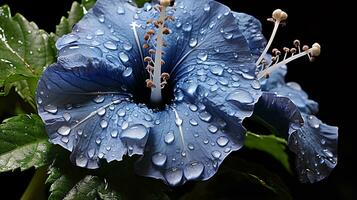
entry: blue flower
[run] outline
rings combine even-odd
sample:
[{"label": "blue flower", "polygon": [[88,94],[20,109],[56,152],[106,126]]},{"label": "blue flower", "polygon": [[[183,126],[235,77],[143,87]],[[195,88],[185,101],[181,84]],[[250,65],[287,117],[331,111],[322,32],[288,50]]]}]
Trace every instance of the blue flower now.
[{"label": "blue flower", "polygon": [[[57,41],[56,46],[59,51],[57,62],[47,68],[40,79],[36,93],[39,114],[45,123],[50,141],[71,151],[71,159],[77,166],[93,169],[98,168],[101,159],[111,162],[115,160],[121,161],[124,156],[140,155],[135,167],[138,174],[163,180],[171,186],[181,185],[190,180],[206,180],[214,175],[225,158],[233,151],[239,150],[243,146],[246,129],[242,126],[243,120],[255,113],[264,115],[271,110],[264,104],[265,94],[261,99],[262,91],[257,75],[256,61],[266,44],[259,21],[249,15],[231,12],[229,8],[213,0],[192,1],[188,0],[177,0],[174,7],[169,6],[169,0],[161,0],[160,6],[154,1],[141,8],[132,5],[130,0],[98,0],[95,5],[73,29],[72,33],[62,37]],[[292,126],[310,138],[310,129]],[[306,148],[305,143],[295,148]],[[258,108],[253,108],[259,99]],[[300,156],[299,159],[310,159]]]}]

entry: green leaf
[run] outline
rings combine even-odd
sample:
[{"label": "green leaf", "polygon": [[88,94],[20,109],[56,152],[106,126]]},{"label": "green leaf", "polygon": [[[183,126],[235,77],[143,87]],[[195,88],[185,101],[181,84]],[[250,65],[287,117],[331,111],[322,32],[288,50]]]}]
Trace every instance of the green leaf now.
[{"label": "green leaf", "polygon": [[52,154],[51,152],[52,146],[48,141],[48,140],[42,120],[36,115],[21,115],[5,120],[0,126],[0,172],[3,172],[18,169],[25,170],[32,167],[36,167],[36,168],[47,165],[51,162]]},{"label": "green leaf", "polygon": [[134,160],[129,159],[119,162],[109,163],[103,163],[99,169],[95,170],[90,170],[77,167],[72,164],[69,160],[69,153],[66,151],[61,149],[62,152],[58,152],[58,156],[53,164],[49,169],[49,176],[46,182],[51,185],[50,187],[50,200],[69,199],[83,199],[83,197],[89,200],[97,198],[98,199],[130,199],[153,200],[169,200],[165,192],[169,189],[160,181],[139,176],[137,176],[134,172],[133,166]]},{"label": "green leaf", "polygon": [[289,163],[288,154],[286,153],[287,141],[274,135],[259,135],[249,132],[248,132],[246,136],[245,144],[244,145],[249,148],[259,150],[265,152],[269,154],[279,161],[285,168],[287,171],[291,172],[291,168]]},{"label": "green leaf", "polygon": [[[37,80],[43,71],[45,67],[54,62],[56,53],[53,38],[48,35],[45,31],[39,29],[35,23],[27,21],[22,15],[18,14],[12,17],[10,9],[7,5],[0,7],[0,87],[4,91],[0,91],[0,95],[7,95],[11,88],[15,86],[17,93],[33,106],[35,105],[34,94]],[[26,92],[24,88],[29,89]]]},{"label": "green leaf", "polygon": [[82,0],[82,2],[81,2],[85,9],[87,10],[91,9],[94,5],[96,1],[97,0]]},{"label": "green leaf", "polygon": [[[72,31],[72,27],[83,17],[85,13],[85,9],[84,6],[74,1],[69,12],[68,13],[68,17],[62,17],[59,25],[56,26],[56,35],[60,37],[61,36],[69,33]],[[83,2],[87,2],[88,6],[90,2],[91,1],[87,1],[83,0]]]},{"label": "green leaf", "polygon": [[136,0],[135,2],[137,3],[138,7],[142,7],[146,2],[150,2],[150,0]]}]

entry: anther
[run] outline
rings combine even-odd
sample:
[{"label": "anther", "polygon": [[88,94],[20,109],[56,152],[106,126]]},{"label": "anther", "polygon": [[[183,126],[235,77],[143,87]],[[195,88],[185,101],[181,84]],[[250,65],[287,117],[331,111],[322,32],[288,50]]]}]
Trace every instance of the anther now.
[{"label": "anther", "polygon": [[167,7],[171,5],[171,1],[169,0],[160,0],[160,5],[166,7]]},{"label": "anther", "polygon": [[161,60],[161,65],[164,65],[165,63],[165,61],[163,60]]},{"label": "anther", "polygon": [[150,49],[149,52],[149,54],[155,54],[157,52],[153,49]]},{"label": "anther", "polygon": [[156,32],[152,29],[149,29],[146,34],[150,35],[154,35],[155,33]]},{"label": "anther", "polygon": [[299,48],[300,46],[300,41],[298,40],[294,40],[294,42],[293,43],[296,48]]},{"label": "anther", "polygon": [[150,47],[149,44],[143,44],[143,48],[146,49]]},{"label": "anther", "polygon": [[152,62],[152,58],[150,57],[145,57],[144,60],[144,62]]},{"label": "anther", "polygon": [[147,79],[146,82],[146,86],[149,88],[156,88],[156,87],[153,81],[149,79]]},{"label": "anther", "polygon": [[291,54],[295,54],[297,52],[296,48],[291,48],[290,51]]},{"label": "anther", "polygon": [[150,24],[154,21],[152,19],[148,19],[146,23],[149,24]]},{"label": "anther", "polygon": [[145,33],[144,40],[147,41],[150,39],[150,35],[146,34]]},{"label": "anther", "polygon": [[172,16],[167,16],[165,20],[168,20],[175,21],[175,18]]},{"label": "anther", "polygon": [[170,29],[166,28],[163,29],[163,34],[166,35],[170,34]]},{"label": "anther", "polygon": [[285,12],[280,9],[277,9],[273,12],[272,17],[273,19],[279,22],[284,21],[286,20],[288,16],[286,12]]},{"label": "anther", "polygon": [[286,47],[284,47],[283,50],[285,53],[289,53],[290,49]]},{"label": "anther", "polygon": [[321,47],[318,43],[314,43],[312,46],[311,51],[311,56],[315,57],[320,55],[321,51]]},{"label": "anther", "polygon": [[161,76],[164,81],[166,81],[170,79],[170,75],[167,73],[162,73],[162,75]]},{"label": "anther", "polygon": [[302,49],[304,50],[302,51],[308,51],[309,50],[309,46],[308,45],[304,45]]}]

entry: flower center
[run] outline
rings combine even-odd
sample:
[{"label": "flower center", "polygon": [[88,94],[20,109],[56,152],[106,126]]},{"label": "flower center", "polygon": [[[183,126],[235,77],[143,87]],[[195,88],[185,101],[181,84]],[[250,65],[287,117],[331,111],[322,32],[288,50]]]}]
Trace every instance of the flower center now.
[{"label": "flower center", "polygon": [[256,62],[256,66],[258,67],[257,75],[257,79],[268,78],[271,73],[278,69],[282,66],[285,65],[294,60],[304,56],[308,56],[311,62],[315,57],[319,56],[321,51],[321,46],[317,43],[313,44],[311,48],[305,44],[301,49],[301,45],[299,40],[296,40],[293,42],[294,46],[293,48],[289,48],[285,47],[283,49],[284,54],[283,57],[281,51],[275,48],[271,51],[273,56],[269,64],[265,58],[267,53],[274,39],[280,24],[282,24],[288,17],[287,13],[279,9],[278,9],[273,12],[272,17],[267,20],[274,23],[274,29],[265,49],[263,51],[261,55]]},{"label": "flower center", "polygon": [[[163,59],[163,55],[164,53],[163,49],[166,45],[164,40],[164,36],[170,34],[170,30],[164,24],[169,20],[173,20],[173,17],[167,15],[167,8],[171,5],[171,0],[160,0],[160,4],[154,8],[159,11],[160,14],[159,19],[155,20],[151,19],[146,22],[149,24],[153,24],[155,29],[149,29],[145,35],[143,39],[147,42],[143,46],[144,49],[149,49],[149,56],[143,58],[145,63],[147,64],[146,70],[149,72],[150,78],[146,80],[146,86],[151,89],[150,102],[158,105],[162,103],[163,99],[162,94],[162,90],[168,83],[170,76],[168,73],[162,73],[162,66],[166,63]],[[155,41],[152,41],[155,34],[157,35]]]}]

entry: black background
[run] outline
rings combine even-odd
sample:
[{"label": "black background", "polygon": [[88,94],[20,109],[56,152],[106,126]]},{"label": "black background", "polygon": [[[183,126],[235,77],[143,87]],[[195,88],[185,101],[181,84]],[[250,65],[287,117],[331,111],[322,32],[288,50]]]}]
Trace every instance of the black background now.
[{"label": "black background", "polygon": [[[309,1],[267,0],[220,0],[233,10],[248,13],[258,18],[263,24],[264,35],[268,37],[272,28],[272,24],[267,22],[266,18],[271,16],[271,12],[276,8],[281,8],[289,14],[287,25],[279,30],[278,34],[273,46],[278,47],[291,46],[292,41],[297,38],[308,45],[318,41],[322,47],[322,55],[313,63],[309,63],[305,58],[289,64],[288,80],[299,82],[312,99],[320,103],[319,118],[329,124],[339,126],[339,163],[337,167],[327,179],[319,183],[313,184],[301,184],[296,181],[290,184],[293,195],[296,199],[322,198],[327,199],[352,199],[357,197],[353,187],[355,172],[354,162],[356,157],[353,153],[353,145],[356,138],[352,124],[356,123],[355,110],[355,81],[356,77],[355,73],[356,57],[352,55],[352,48],[355,37],[350,27],[354,24],[348,22],[353,13],[349,13],[346,8],[349,7],[342,1],[311,0]],[[60,19],[70,8],[72,0],[43,1],[37,0],[0,0],[0,5],[6,4],[10,5],[13,14],[18,12],[24,15],[28,20],[36,22],[39,27],[49,32],[54,30]],[[31,178],[33,170],[11,174],[0,174],[0,190],[1,200],[6,193],[14,199],[19,198]],[[3,114],[0,119],[7,117]]]}]

